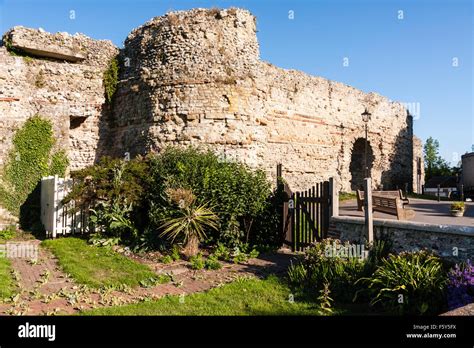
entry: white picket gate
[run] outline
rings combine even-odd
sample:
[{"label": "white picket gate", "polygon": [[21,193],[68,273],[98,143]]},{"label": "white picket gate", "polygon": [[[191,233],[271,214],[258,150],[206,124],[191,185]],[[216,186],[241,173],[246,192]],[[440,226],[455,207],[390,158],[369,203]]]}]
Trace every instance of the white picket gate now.
[{"label": "white picket gate", "polygon": [[74,201],[67,204],[62,203],[63,198],[72,190],[73,180],[61,178],[57,176],[42,177],[41,184],[41,221],[46,231],[48,237],[56,238],[59,235],[65,235],[73,233],[84,233],[88,232],[88,212],[84,209],[74,209]]}]

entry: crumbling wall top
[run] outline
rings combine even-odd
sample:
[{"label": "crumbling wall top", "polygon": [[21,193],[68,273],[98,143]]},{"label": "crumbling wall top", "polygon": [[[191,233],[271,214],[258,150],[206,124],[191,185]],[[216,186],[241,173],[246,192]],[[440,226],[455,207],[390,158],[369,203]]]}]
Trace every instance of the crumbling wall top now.
[{"label": "crumbling wall top", "polygon": [[74,62],[80,62],[84,64],[96,66],[106,66],[112,56],[116,55],[118,51],[117,47],[109,40],[95,40],[84,35],[78,33],[74,35],[64,32],[52,33],[46,32],[42,29],[37,29],[27,28],[20,26],[15,26],[3,35],[3,44],[8,48],[34,56]]}]

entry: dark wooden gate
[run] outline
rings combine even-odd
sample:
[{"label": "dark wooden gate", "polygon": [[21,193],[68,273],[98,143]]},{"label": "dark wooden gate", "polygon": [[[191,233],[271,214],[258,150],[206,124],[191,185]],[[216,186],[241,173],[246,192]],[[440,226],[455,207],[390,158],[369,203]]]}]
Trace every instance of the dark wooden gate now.
[{"label": "dark wooden gate", "polygon": [[[296,192],[292,192],[286,183],[281,182],[282,188],[286,194],[286,199],[283,205],[282,229],[284,237],[284,244],[290,247],[294,251],[300,251],[311,244],[315,241],[319,241],[327,237],[329,226],[329,221],[331,214],[331,190],[329,181],[325,181],[316,184],[307,190]],[[281,176],[281,164],[277,170],[277,175]]]}]

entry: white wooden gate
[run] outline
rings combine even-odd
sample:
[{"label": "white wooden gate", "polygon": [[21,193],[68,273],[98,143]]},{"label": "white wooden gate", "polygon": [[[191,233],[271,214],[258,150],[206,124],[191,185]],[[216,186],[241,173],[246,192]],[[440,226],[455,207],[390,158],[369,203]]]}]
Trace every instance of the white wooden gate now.
[{"label": "white wooden gate", "polygon": [[71,190],[73,183],[72,179],[59,178],[58,176],[51,176],[42,178],[41,183],[41,221],[46,231],[48,237],[56,238],[59,235],[66,235],[72,233],[83,233],[88,232],[88,212],[84,209],[75,209],[75,205],[73,201],[67,204],[63,204],[62,201]]}]

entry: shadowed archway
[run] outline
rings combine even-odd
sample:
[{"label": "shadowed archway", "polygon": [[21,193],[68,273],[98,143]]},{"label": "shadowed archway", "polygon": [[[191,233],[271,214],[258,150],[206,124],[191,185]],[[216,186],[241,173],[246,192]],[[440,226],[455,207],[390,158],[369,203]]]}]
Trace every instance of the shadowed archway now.
[{"label": "shadowed archway", "polygon": [[[349,169],[351,174],[351,190],[355,191],[355,190],[364,188],[363,186],[365,175],[365,138],[358,138],[354,143],[352,149],[350,167]],[[374,158],[373,151],[369,140],[367,148],[367,164],[369,171],[369,176],[373,165]]]}]

